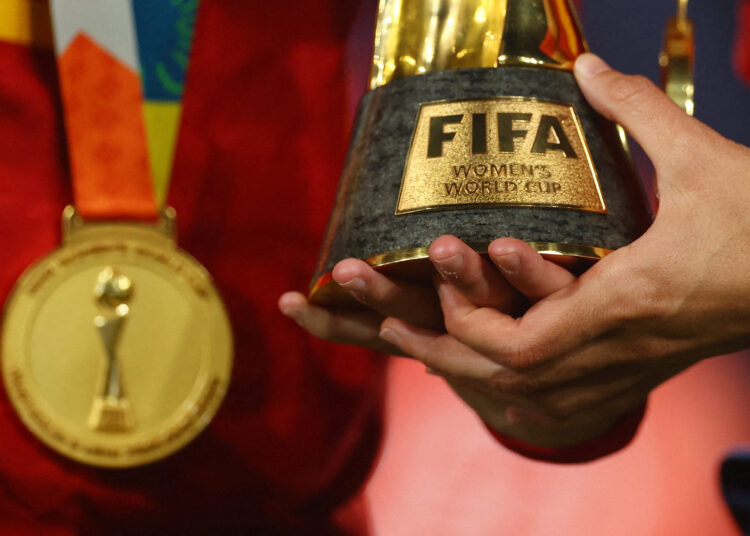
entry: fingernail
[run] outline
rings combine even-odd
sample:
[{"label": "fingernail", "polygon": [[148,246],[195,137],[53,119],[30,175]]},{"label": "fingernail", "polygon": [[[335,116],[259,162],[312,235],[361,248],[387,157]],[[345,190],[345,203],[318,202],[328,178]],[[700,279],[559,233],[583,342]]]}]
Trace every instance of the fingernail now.
[{"label": "fingernail", "polygon": [[392,330],[388,328],[382,328],[379,334],[380,338],[396,346],[400,346],[400,339],[397,333]]},{"label": "fingernail", "polygon": [[298,310],[291,301],[291,299],[288,299],[286,295],[285,295],[280,298],[278,303],[279,309],[285,316],[292,318],[298,313]]},{"label": "fingernail", "polygon": [[517,272],[520,266],[520,258],[518,254],[514,252],[509,253],[497,256],[493,256],[493,259],[499,266],[504,272],[511,274]]},{"label": "fingernail", "polygon": [[366,292],[368,286],[366,282],[362,278],[358,277],[354,277],[354,278],[346,282],[340,283],[339,284],[348,291],[359,294]]},{"label": "fingernail", "polygon": [[281,311],[284,315],[298,323],[300,322],[301,315],[299,310],[291,307],[281,307]]},{"label": "fingernail", "polygon": [[598,56],[591,53],[585,53],[577,58],[574,67],[576,74],[588,79],[593,77],[603,72],[611,69],[611,67]]},{"label": "fingernail", "polygon": [[434,258],[434,262],[439,272],[446,278],[458,279],[460,273],[464,266],[464,260],[463,255],[457,254],[448,258],[439,260]]}]

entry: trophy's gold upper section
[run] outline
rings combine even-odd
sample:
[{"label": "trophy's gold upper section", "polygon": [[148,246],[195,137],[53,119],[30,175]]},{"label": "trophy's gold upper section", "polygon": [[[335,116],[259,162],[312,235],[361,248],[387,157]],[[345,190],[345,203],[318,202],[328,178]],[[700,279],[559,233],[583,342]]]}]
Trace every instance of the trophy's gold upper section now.
[{"label": "trophy's gold upper section", "polygon": [[467,68],[489,68],[504,65],[540,66],[571,70],[574,59],[587,49],[576,13],[569,0],[380,0],[370,86],[371,90],[395,79],[440,70]]}]

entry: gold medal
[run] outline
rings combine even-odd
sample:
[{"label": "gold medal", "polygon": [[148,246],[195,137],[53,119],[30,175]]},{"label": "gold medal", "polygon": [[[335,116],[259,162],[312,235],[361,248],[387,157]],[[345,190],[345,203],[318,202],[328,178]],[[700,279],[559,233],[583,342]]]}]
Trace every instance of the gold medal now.
[{"label": "gold medal", "polygon": [[130,223],[83,223],[70,206],[64,213],[63,245],[28,269],[20,278],[6,307],[2,338],[2,371],[8,395],[24,424],[45,444],[62,454],[80,462],[103,467],[129,467],[158,460],[185,446],[211,421],[227,390],[232,366],[232,336],[228,316],[208,273],[193,257],[178,248],[173,236],[173,211],[157,225]]},{"label": "gold medal", "polygon": [[[130,467],[159,460],[183,447],[210,423],[227,390],[232,366],[232,335],[227,313],[207,271],[196,260],[176,246],[173,209],[163,208],[157,224],[137,223],[157,220],[168,186],[196,5],[157,10],[145,2],[134,10],[128,1],[105,6],[97,0],[52,0],[51,6],[75,204],[84,222],[71,206],[64,211],[62,246],[27,270],[17,283],[6,308],[2,336],[2,373],[7,393],[22,422],[45,444],[70,459],[101,467]],[[136,19],[150,22],[140,29],[150,35],[169,35],[175,50],[156,47],[150,37],[137,44]],[[152,75],[156,66],[166,69],[163,58],[182,58],[169,64],[169,84],[162,88]]]}]

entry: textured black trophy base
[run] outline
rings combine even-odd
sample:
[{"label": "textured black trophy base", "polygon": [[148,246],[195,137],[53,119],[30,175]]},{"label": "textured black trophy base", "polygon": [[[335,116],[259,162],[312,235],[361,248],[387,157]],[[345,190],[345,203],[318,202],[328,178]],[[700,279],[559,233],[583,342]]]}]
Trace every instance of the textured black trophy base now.
[{"label": "textured black trophy base", "polygon": [[[555,244],[559,253],[596,259],[594,251],[605,252],[622,247],[639,237],[651,223],[651,213],[640,182],[614,124],[600,116],[588,105],[570,72],[546,68],[502,67],[495,69],[473,69],[440,71],[399,79],[367,93],[362,98],[336,201],[311,287],[312,301],[334,304],[340,301],[340,292],[330,283],[330,272],[338,261],[350,257],[365,259],[398,275],[425,277],[428,273],[425,268],[426,248],[442,234],[454,234],[480,251],[497,237],[512,237],[534,243],[542,252],[547,244]],[[422,103],[512,96],[554,101],[572,105],[578,114],[598,177],[602,195],[606,203],[607,213],[561,208],[495,205],[484,208],[465,208],[395,215],[399,192],[417,116]]]}]

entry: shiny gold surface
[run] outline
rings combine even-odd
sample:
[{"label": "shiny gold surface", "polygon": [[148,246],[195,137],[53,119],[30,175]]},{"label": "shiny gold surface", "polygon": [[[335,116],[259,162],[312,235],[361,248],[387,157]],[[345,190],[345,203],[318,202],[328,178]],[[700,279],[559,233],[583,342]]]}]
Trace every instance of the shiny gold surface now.
[{"label": "shiny gold surface", "polygon": [[688,0],[678,0],[677,16],[668,20],[666,28],[664,46],[659,58],[659,62],[662,69],[662,80],[666,94],[691,116],[694,114],[694,95],[695,91],[694,76],[695,49],[694,42],[694,23],[687,17]]},{"label": "shiny gold surface", "polygon": [[500,65],[521,65],[571,69],[576,57],[587,49],[574,9],[568,0],[380,0],[370,87],[374,89],[395,79],[440,70],[465,68],[496,67]]},{"label": "shiny gold surface", "polygon": [[[364,261],[390,277],[420,284],[429,284],[436,273],[428,256],[428,247],[418,247],[388,252],[371,257]],[[549,242],[527,242],[542,255],[558,257],[561,264],[574,269],[576,264],[584,263],[589,264],[608,255],[613,250],[576,244],[569,244]],[[330,271],[317,279],[310,287],[309,298],[311,303],[331,308],[350,309],[362,307],[346,290],[333,281]],[[486,255],[489,242],[470,242],[468,245],[481,254]]]},{"label": "shiny gold surface", "polygon": [[135,422],[130,402],[125,393],[121,378],[118,354],[118,345],[125,322],[130,312],[130,308],[127,304],[132,295],[133,287],[131,280],[118,272],[112,267],[107,265],[98,275],[93,294],[102,312],[94,317],[93,322],[99,333],[106,355],[103,379],[103,386],[94,401],[88,422],[92,429],[99,431],[128,432],[134,428]]},{"label": "shiny gold surface", "polygon": [[620,124],[616,124],[616,129],[619,140],[621,144],[626,155],[632,163],[632,154],[628,137],[627,131]]},{"label": "shiny gold surface", "polygon": [[558,207],[600,212],[607,211],[591,156],[577,115],[571,105],[518,97],[427,103],[421,106],[403,177],[396,214],[498,205]]},{"label": "shiny gold surface", "polygon": [[71,211],[66,219],[67,228],[64,245],[28,269],[19,280],[6,307],[2,337],[2,371],[7,392],[23,423],[49,447],[79,462],[104,467],[129,467],[159,460],[186,445],[211,421],[227,389],[232,365],[232,336],[227,314],[206,270],[176,245],[165,230],[148,225],[107,223],[87,224],[72,221]]}]

